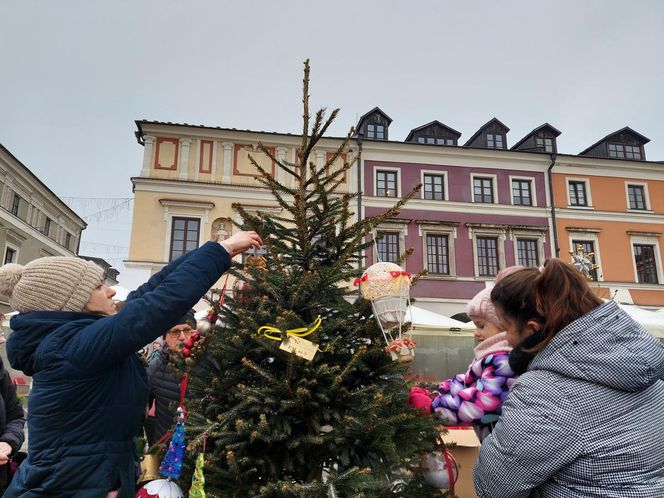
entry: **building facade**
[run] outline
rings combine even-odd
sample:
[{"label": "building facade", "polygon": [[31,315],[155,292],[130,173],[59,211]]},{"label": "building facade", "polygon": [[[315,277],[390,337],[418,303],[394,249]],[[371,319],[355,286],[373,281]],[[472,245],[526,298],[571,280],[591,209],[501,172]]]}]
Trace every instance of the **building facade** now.
[{"label": "building facade", "polygon": [[[464,311],[468,300],[481,289],[493,285],[499,270],[512,265],[539,266],[549,257],[557,255],[570,262],[569,251],[581,245],[595,256],[599,269],[593,275],[597,294],[646,307],[664,307],[664,290],[659,240],[664,225],[663,164],[644,160],[646,138],[627,128],[606,137],[578,155],[559,154],[556,140],[561,132],[546,122],[509,147],[509,128],[495,117],[479,128],[462,146],[461,133],[437,120],[413,129],[403,142],[389,138],[390,117],[377,106],[360,118],[356,128],[356,139],[350,150],[334,167],[357,158],[357,163],[349,172],[340,190],[360,193],[355,208],[359,217],[379,214],[421,183],[422,187],[395,218],[386,221],[373,235],[377,241],[375,250],[366,254],[366,265],[378,260],[395,261],[406,251],[412,252],[403,265],[412,273],[426,272],[412,291],[420,306],[449,316]],[[135,200],[130,249],[122,284],[129,287],[139,284],[173,258],[209,240],[214,234],[232,234],[234,221],[240,221],[231,204],[239,202],[247,209],[280,212],[269,191],[258,182],[249,155],[280,181],[292,186],[292,179],[256,148],[260,141],[279,159],[296,162],[301,139],[298,135],[137,120],[137,136],[145,151],[140,175],[133,178]],[[321,167],[341,143],[342,138],[325,138],[312,156]]]},{"label": "building facade", "polygon": [[[136,121],[138,142],[144,145],[144,160],[139,176],[132,178],[135,198],[129,253],[122,279],[123,286],[130,288],[143,282],[170,261],[219,234],[223,236],[232,234],[235,229],[233,223],[241,220],[232,205],[240,202],[245,210],[281,212],[268,189],[256,180],[257,171],[250,161],[249,156],[284,184],[294,186],[294,178],[277,167],[269,157],[257,149],[258,142],[263,143],[277,159],[295,163],[302,138],[297,135],[240,130],[144,121]],[[325,138],[311,156],[321,168],[343,142],[341,138]],[[340,191],[357,191],[357,173],[351,169],[339,187]],[[341,169],[344,161],[353,160],[353,150],[337,159],[331,167]]]},{"label": "building facade", "polygon": [[593,285],[603,298],[615,298],[621,302],[656,308],[664,306],[664,276],[661,248],[664,225],[664,163],[646,160],[645,145],[649,140],[633,130],[625,128],[605,137],[576,156],[558,156],[552,177],[556,222],[561,256],[580,246],[587,252],[592,252],[598,268],[592,272]]},{"label": "building facade", "polygon": [[[73,256],[77,255],[81,234],[87,224],[59,198],[7,149],[0,144],[0,244],[3,259],[2,264],[11,263],[25,264],[34,259],[46,256]],[[10,311],[8,302],[0,299],[0,312],[4,313]]]}]

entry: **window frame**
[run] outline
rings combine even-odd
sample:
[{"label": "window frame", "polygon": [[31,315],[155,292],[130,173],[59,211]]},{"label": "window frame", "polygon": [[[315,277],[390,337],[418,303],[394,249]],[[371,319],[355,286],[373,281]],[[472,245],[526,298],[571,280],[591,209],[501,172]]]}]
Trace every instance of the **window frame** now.
[{"label": "window frame", "polygon": [[[170,220],[169,227],[168,248],[167,261],[170,262],[184,254],[185,254],[195,249],[191,249],[190,251],[186,251],[186,243],[188,240],[186,237],[187,231],[187,222],[192,221],[198,221],[197,248],[201,246],[201,235],[203,231],[203,221],[201,217],[189,215],[173,214]],[[174,225],[177,220],[185,220],[185,239],[183,240],[185,243],[184,247],[185,251],[175,257],[173,253],[174,231],[175,233]]]},{"label": "window frame", "polygon": [[[447,171],[421,170],[421,179],[422,187],[421,194],[421,199],[429,201],[443,201],[448,200],[448,178]],[[428,200],[425,196],[426,194],[426,180],[425,182],[427,176],[442,176],[442,183],[441,183],[443,191],[443,199],[438,199],[433,198]]]},{"label": "window frame", "polygon": [[[3,256],[3,264],[12,263],[18,263],[19,259],[19,253],[20,249],[17,245],[7,242],[6,241]],[[8,262],[6,259],[7,257],[7,253],[9,250],[13,251],[13,260]]]},{"label": "window frame", "polygon": [[496,276],[489,276],[479,275],[479,264],[477,250],[477,238],[497,238],[498,268],[498,272],[506,267],[506,257],[505,250],[506,232],[505,228],[491,227],[486,227],[481,225],[467,224],[469,232],[469,237],[472,241],[473,260],[474,268],[474,278],[480,280],[494,280]]},{"label": "window frame", "polygon": [[[367,123],[367,127],[366,129],[367,135],[366,139],[381,140],[386,140],[386,125],[379,123]],[[379,127],[381,129],[382,137],[378,137],[378,131]]]},{"label": "window frame", "polygon": [[[382,229],[377,229],[376,234],[376,239],[375,245],[376,247],[377,261],[384,262],[391,262],[397,264],[399,259],[403,252],[401,248],[400,234],[398,230]],[[387,244],[385,236],[387,235],[396,237],[396,252],[394,261],[386,258],[381,257],[380,246],[381,242]],[[389,256],[389,250],[388,253]]]},{"label": "window frame", "polygon": [[[473,203],[482,204],[499,204],[498,200],[497,181],[497,174],[491,174],[471,173],[471,180],[470,184],[471,192],[471,198]],[[475,184],[474,186],[475,179],[490,179],[492,183],[492,192],[493,202],[488,203],[484,202],[477,202],[475,199]]]},{"label": "window frame", "polygon": [[589,242],[593,245],[595,257],[593,262],[599,267],[595,270],[597,279],[592,282],[600,282],[604,281],[602,261],[601,258],[601,251],[598,234],[599,230],[587,231],[570,230],[572,231],[568,231],[568,244],[569,250],[575,250],[575,242]]},{"label": "window frame", "polygon": [[[661,287],[662,283],[664,283],[664,270],[662,266],[662,261],[659,240],[659,234],[641,233],[629,233],[630,237],[630,245],[632,256],[632,260],[634,275],[634,283],[641,285],[651,285]],[[653,254],[656,268],[655,269],[658,284],[650,283],[643,283],[639,282],[638,272],[636,262],[636,258],[635,245],[640,245],[653,246]]]},{"label": "window frame", "polygon": [[[510,193],[510,197],[512,205],[522,207],[538,207],[537,198],[536,181],[535,177],[525,176],[516,176],[510,175],[509,178]],[[530,183],[531,205],[521,204],[516,204],[515,199],[513,193],[513,183],[516,181],[526,181]]]},{"label": "window frame", "polygon": [[[425,249],[423,253],[426,264],[427,275],[438,276],[444,276],[448,277],[452,275],[451,259],[450,254],[450,246],[454,244],[451,241],[451,234],[443,232],[428,231],[424,234],[423,243]],[[431,254],[429,250],[430,249],[429,240],[430,237],[442,240],[445,240],[445,252],[443,266],[447,268],[447,271],[435,271],[431,269],[432,262],[430,261],[430,257],[433,257],[437,259],[438,254]],[[432,264],[437,267],[439,263],[436,261]],[[436,244],[436,252],[439,248]]]},{"label": "window frame", "polygon": [[[554,139],[550,137],[542,136],[535,136],[535,147],[544,149],[545,153],[553,153],[555,150]],[[540,145],[539,141],[542,141],[542,144]],[[551,146],[549,151],[548,146]],[[546,144],[548,140],[549,144]]]},{"label": "window frame", "polygon": [[45,216],[44,224],[42,233],[46,236],[50,238],[50,233],[52,224],[52,220],[49,216]]},{"label": "window frame", "polygon": [[20,205],[21,197],[17,192],[12,191],[14,195],[12,199],[12,203],[10,207],[10,210],[11,214],[17,217],[20,209]]},{"label": "window frame", "polygon": [[[490,133],[486,132],[486,147],[492,149],[501,150],[505,150],[505,135],[500,133]],[[496,138],[499,137],[500,139],[501,146],[499,147],[496,146],[497,141]],[[490,141],[494,144],[489,146]]]},{"label": "window frame", "polygon": [[[590,186],[590,181],[588,178],[566,177],[566,185],[567,207],[574,209],[594,209],[592,202],[592,198]],[[583,183],[586,199],[586,205],[579,204],[579,205],[571,203],[570,188],[570,183]]]},{"label": "window frame", "polygon": [[[401,169],[399,168],[390,167],[374,166],[374,176],[373,174],[374,182],[374,196],[376,197],[392,199],[393,198],[401,198]],[[379,172],[396,173],[396,190],[394,196],[382,196],[378,195],[378,176]]]},{"label": "window frame", "polygon": [[[656,245],[652,244],[632,243],[632,249],[634,257],[634,264],[636,272],[636,277],[637,283],[641,284],[645,284],[656,285],[660,283],[658,267],[657,262],[657,250]],[[649,269],[648,274],[654,276],[654,281],[641,281],[641,273],[639,271],[639,265],[636,260],[637,252],[637,248],[649,248],[652,252],[651,258],[653,267]]]},{"label": "window frame", "polygon": [[[630,181],[626,181],[625,184],[626,199],[627,207],[627,211],[642,213],[645,212],[652,212],[651,207],[649,196],[648,186],[647,182]],[[640,187],[643,189],[644,201],[645,206],[644,209],[634,208],[630,206],[629,191],[630,187]]]}]

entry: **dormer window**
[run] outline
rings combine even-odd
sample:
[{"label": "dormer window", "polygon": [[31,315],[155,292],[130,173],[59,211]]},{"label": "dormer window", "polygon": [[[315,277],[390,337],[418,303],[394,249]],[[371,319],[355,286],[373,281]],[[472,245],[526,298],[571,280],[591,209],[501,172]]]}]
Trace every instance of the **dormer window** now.
[{"label": "dormer window", "polygon": [[551,154],[554,150],[554,141],[552,138],[538,137],[536,139],[536,146],[538,149],[542,149],[546,152]]},{"label": "dormer window", "polygon": [[487,136],[487,148],[491,148],[502,149],[504,148],[503,144],[504,144],[503,136],[499,134],[494,134],[488,133]]},{"label": "dormer window", "polygon": [[608,146],[609,156],[614,158],[618,158],[635,159],[639,160],[642,158],[641,151],[639,146],[627,145],[613,143],[609,143]]},{"label": "dormer window", "polygon": [[421,136],[417,138],[418,143],[424,144],[447,145],[455,145],[453,138],[448,138],[424,137]]},{"label": "dormer window", "polygon": [[385,138],[385,127],[380,124],[367,124],[367,138],[371,139],[375,139],[384,140]]}]

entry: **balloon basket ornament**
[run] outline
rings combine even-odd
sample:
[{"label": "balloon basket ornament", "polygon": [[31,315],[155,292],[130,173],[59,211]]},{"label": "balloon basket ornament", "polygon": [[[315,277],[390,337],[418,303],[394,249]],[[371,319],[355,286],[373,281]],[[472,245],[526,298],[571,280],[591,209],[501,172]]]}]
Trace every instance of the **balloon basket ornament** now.
[{"label": "balloon basket ornament", "polygon": [[422,466],[422,470],[424,479],[427,484],[436,489],[445,490],[449,489],[453,497],[454,495],[454,487],[458,478],[459,472],[458,464],[450,452],[445,448],[428,454],[424,459]]},{"label": "balloon basket ornament", "polygon": [[410,338],[403,336],[403,328],[406,312],[409,308],[412,278],[411,274],[395,263],[385,262],[379,262],[368,267],[360,278],[355,279],[354,285],[359,287],[362,297],[371,302],[373,313],[381,329],[386,345],[386,351],[394,361],[408,362],[413,360],[415,344]]}]

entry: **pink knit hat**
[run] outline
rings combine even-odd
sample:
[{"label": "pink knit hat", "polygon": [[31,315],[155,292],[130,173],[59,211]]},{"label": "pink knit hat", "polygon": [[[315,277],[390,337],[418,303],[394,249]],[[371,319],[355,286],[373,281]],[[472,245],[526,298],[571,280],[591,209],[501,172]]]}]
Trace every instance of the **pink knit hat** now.
[{"label": "pink knit hat", "polygon": [[[500,330],[501,326],[496,313],[495,308],[490,298],[491,292],[491,288],[484,288],[469,301],[467,315],[472,318],[475,317],[484,319],[498,327]],[[505,268],[498,273],[496,277],[496,283],[506,276],[525,267],[517,265]]]},{"label": "pink knit hat", "polygon": [[497,327],[501,328],[494,306],[490,299],[491,289],[486,288],[482,290],[471,299],[468,304],[468,309],[467,313],[470,318],[481,318],[491,323]]}]

